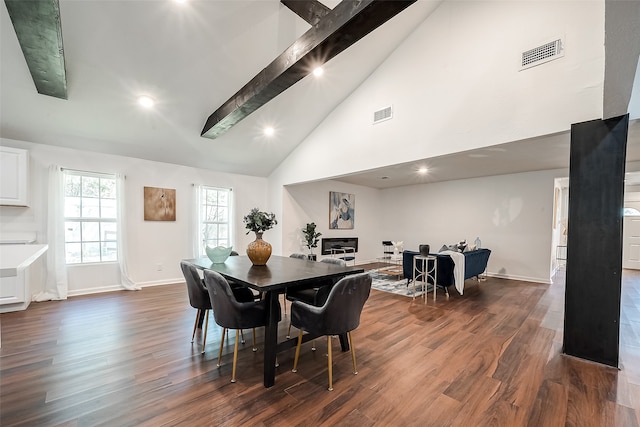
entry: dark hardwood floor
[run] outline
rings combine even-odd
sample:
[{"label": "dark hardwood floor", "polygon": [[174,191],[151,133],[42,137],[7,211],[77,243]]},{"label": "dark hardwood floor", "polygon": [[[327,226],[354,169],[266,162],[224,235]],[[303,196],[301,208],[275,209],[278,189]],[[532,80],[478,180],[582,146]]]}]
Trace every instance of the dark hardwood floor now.
[{"label": "dark hardwood floor", "polygon": [[[189,343],[196,311],[189,306],[184,283],[172,285],[70,298],[66,301],[34,303],[24,312],[1,314],[0,385],[0,425],[7,426],[252,425],[449,426],[640,426],[640,273],[624,271],[621,325],[621,370],[561,355],[564,287],[561,278],[552,286],[492,278],[480,283],[468,280],[463,298],[454,291],[448,300],[442,292],[436,301],[421,302],[373,290],[363,312],[360,328],[353,332],[359,375],[352,375],[350,354],[334,351],[334,392],[327,391],[326,340],[318,340],[318,351],[312,352],[308,343],[303,346],[297,373],[291,373],[294,350],[280,353],[275,386],[266,390],[262,384],[262,352],[251,352],[250,331],[239,355],[238,383],[230,384],[233,334],[227,340],[223,367],[215,367],[221,332],[211,318],[205,355],[200,355],[200,342]],[[283,337],[288,323],[288,315],[280,325]]]}]

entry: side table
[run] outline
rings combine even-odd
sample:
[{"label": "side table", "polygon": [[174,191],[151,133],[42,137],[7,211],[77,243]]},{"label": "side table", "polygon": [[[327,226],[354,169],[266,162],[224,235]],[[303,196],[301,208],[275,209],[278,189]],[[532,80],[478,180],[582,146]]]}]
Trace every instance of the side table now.
[{"label": "side table", "polygon": [[413,298],[415,301],[416,283],[419,277],[422,277],[421,283],[423,283],[424,295],[425,304],[426,304],[428,295],[427,290],[429,279],[433,280],[433,300],[436,301],[437,256],[418,256],[420,255],[414,257],[413,262],[413,278],[414,294]]}]

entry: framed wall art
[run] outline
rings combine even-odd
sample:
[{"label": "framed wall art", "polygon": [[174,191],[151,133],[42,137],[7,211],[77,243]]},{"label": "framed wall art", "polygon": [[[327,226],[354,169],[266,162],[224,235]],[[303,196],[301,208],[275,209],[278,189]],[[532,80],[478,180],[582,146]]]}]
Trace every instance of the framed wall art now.
[{"label": "framed wall art", "polygon": [[354,229],[355,219],[355,195],[346,193],[336,192],[330,192],[330,210],[329,229]]},{"label": "framed wall art", "polygon": [[144,221],[176,221],[176,190],[174,189],[159,188],[153,187],[144,187]]}]

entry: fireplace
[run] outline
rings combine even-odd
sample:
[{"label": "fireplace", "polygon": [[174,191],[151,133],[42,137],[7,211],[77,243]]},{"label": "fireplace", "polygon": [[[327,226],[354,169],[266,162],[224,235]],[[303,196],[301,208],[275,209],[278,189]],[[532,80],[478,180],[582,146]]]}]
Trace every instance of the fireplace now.
[{"label": "fireplace", "polygon": [[321,238],[321,255],[331,255],[331,248],[337,248],[346,247],[355,248],[355,252],[359,251],[358,250],[358,237],[348,237],[344,238]]}]

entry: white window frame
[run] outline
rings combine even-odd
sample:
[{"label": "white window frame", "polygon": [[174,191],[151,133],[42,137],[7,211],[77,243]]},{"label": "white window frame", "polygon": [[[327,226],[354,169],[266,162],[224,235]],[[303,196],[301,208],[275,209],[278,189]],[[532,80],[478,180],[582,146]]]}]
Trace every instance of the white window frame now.
[{"label": "white window frame", "polygon": [[[220,246],[228,247],[233,246],[234,239],[233,232],[233,214],[234,210],[233,195],[233,190],[229,188],[216,187],[201,185],[198,200],[199,206],[197,207],[199,212],[198,231],[199,252],[198,256],[206,256],[205,247],[207,246],[213,247]],[[226,194],[227,204],[207,204],[207,192],[217,192]],[[226,221],[224,219],[207,219],[206,212],[212,209],[227,209]],[[226,236],[218,234],[214,237],[206,235],[205,227],[211,227],[217,229],[216,233],[220,231],[221,226],[227,228],[227,232]]]},{"label": "white window frame", "polygon": [[[79,265],[118,263],[118,248],[120,244],[117,231],[118,223],[118,212],[119,196],[117,192],[117,178],[115,174],[108,174],[67,169],[63,169],[64,179],[64,187],[62,193],[63,216],[65,224],[65,265]],[[81,182],[86,179],[113,180],[114,197],[105,197],[99,192],[97,197],[86,196],[81,193],[77,196],[80,200],[80,216],[70,215],[67,211],[67,197],[75,197],[67,195],[67,177],[80,177]],[[97,216],[85,216],[82,211],[86,201],[97,199]],[[84,236],[84,225],[98,223],[98,238],[90,240]],[[69,246],[80,244],[80,261],[69,260]],[[93,257],[89,257],[87,245],[98,243],[99,249],[99,256],[97,260]],[[71,240],[71,235],[73,231],[69,223],[79,223],[80,240]],[[109,208],[105,204],[105,200],[112,200],[116,203]],[[110,225],[113,230],[107,231],[102,228],[106,225]],[[105,259],[106,250],[112,255]],[[111,216],[104,214],[108,209],[111,211]]]}]

